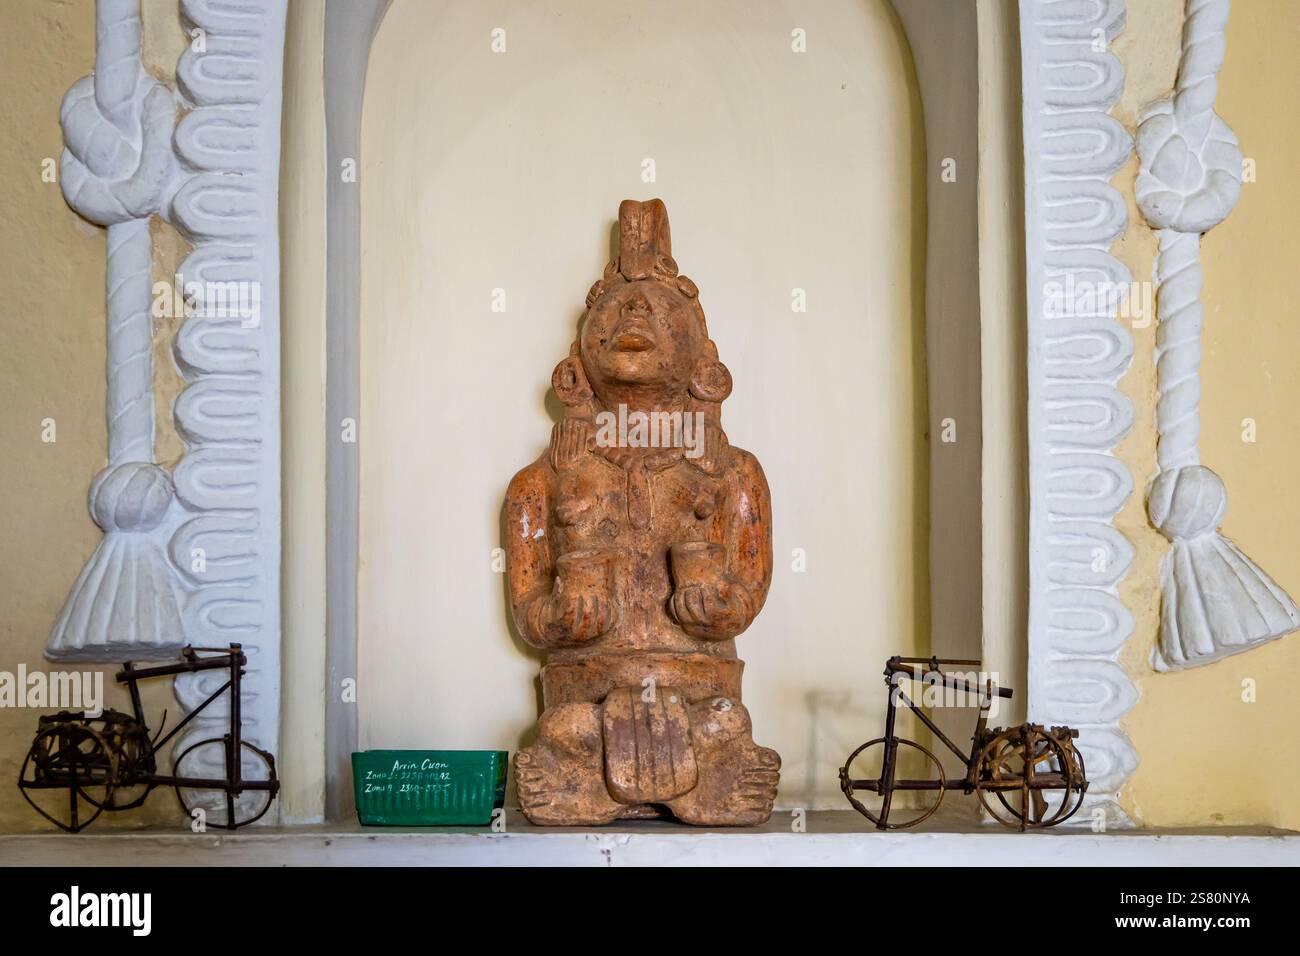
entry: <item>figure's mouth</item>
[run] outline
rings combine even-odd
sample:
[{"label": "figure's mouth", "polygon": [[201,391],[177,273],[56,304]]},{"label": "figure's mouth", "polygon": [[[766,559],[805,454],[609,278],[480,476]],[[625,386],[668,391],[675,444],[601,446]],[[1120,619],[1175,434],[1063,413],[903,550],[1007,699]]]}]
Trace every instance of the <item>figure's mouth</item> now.
[{"label": "figure's mouth", "polygon": [[634,312],[618,324],[610,338],[610,345],[615,351],[632,352],[641,352],[653,350],[656,346],[657,342],[648,324]]}]

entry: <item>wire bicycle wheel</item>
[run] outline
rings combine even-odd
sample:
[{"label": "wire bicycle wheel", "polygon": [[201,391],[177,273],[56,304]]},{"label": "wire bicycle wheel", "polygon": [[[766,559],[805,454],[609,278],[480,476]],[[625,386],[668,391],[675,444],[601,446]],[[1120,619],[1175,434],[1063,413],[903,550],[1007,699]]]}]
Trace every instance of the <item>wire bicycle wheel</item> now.
[{"label": "wire bicycle wheel", "polygon": [[[1021,727],[1008,730],[991,739],[982,750],[978,760],[976,790],[978,798],[988,814],[1003,825],[1020,830],[1052,826],[1077,809],[1075,781],[1068,769],[1072,766],[1061,742],[1034,727]],[[995,796],[1000,809],[987,798],[990,793]]]},{"label": "wire bicycle wheel", "polygon": [[191,819],[201,819],[206,827],[233,829],[253,823],[267,812],[278,788],[273,756],[247,741],[241,741],[240,751],[239,778],[244,786],[236,787],[233,783],[234,776],[228,763],[228,738],[211,738],[199,742],[186,749],[173,763],[173,776],[202,780],[202,785],[189,785],[177,783],[174,787],[181,805]]},{"label": "wire bicycle wheel", "polygon": [[[895,767],[895,789],[884,794],[884,776],[885,738],[877,738],[862,745],[851,754],[840,771],[841,788],[851,805],[875,824],[878,829],[902,829],[920,824],[938,810],[945,794],[945,778],[941,764],[931,751],[906,738],[896,738],[901,750],[895,757],[915,751],[924,756],[919,775],[901,781]],[[900,802],[894,802],[901,794],[905,795]]]},{"label": "wire bicycle wheel", "polygon": [[103,736],[84,723],[72,721],[47,724],[37,734],[20,768],[18,785],[28,803],[42,816],[67,832],[79,832],[96,819],[111,798],[118,771],[117,755]]}]

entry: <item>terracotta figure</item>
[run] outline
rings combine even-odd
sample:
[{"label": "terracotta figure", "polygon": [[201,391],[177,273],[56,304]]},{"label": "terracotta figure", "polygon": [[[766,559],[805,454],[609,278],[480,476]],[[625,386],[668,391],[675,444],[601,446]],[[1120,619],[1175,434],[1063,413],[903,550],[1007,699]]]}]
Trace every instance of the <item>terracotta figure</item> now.
[{"label": "terracotta figure", "polygon": [[587,825],[666,815],[696,825],[755,825],[771,816],[781,760],[773,750],[755,745],[741,694],[742,663],[736,655],[733,639],[748,627],[764,604],[772,571],[770,497],[763,471],[753,455],[729,444],[720,424],[720,405],[731,391],[731,378],[708,335],[695,284],[679,273],[671,252],[666,208],[657,200],[621,203],[619,255],[589,292],[577,342],[553,373],[552,384],[567,413],[553,429],[549,450],[515,476],[507,491],[506,522],[509,585],[515,623],[525,641],[548,652],[542,675],[544,705],[535,742],[517,756],[516,779],[521,809],[535,825]]}]

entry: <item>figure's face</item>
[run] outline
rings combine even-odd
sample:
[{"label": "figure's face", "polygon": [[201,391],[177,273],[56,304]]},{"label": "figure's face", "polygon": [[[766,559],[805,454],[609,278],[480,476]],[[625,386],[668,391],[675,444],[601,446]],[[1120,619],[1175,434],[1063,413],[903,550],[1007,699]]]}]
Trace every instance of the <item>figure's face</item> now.
[{"label": "figure's face", "polygon": [[655,280],[641,280],[629,283],[614,283],[593,305],[584,321],[580,337],[580,351],[583,365],[594,391],[601,396],[603,387],[623,385],[661,386],[667,391],[685,391],[703,345],[703,335],[689,299],[673,288]]}]

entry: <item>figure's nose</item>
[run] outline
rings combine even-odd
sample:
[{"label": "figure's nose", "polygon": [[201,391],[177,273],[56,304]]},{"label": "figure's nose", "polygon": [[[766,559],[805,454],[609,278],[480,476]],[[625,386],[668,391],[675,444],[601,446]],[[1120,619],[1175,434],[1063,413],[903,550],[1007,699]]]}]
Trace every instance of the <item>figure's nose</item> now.
[{"label": "figure's nose", "polygon": [[642,313],[645,319],[651,311],[651,306],[649,300],[643,292],[638,290],[628,301],[624,303],[620,311],[622,316],[626,317],[633,313]]},{"label": "figure's nose", "polygon": [[652,314],[649,299],[639,292],[622,305],[620,312],[620,319],[612,332],[610,340],[611,347],[618,351],[640,352],[652,350],[657,344],[651,325]]}]

